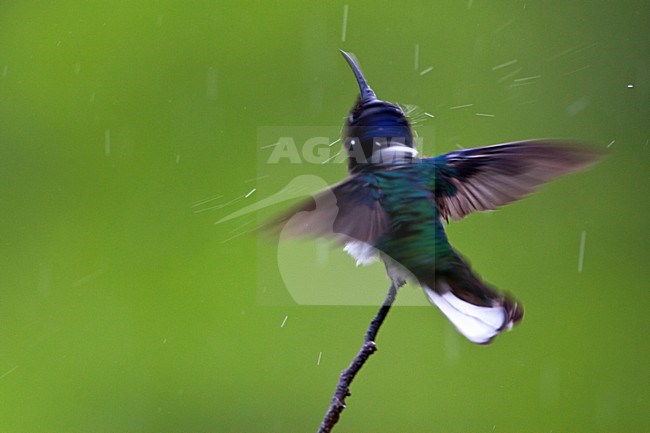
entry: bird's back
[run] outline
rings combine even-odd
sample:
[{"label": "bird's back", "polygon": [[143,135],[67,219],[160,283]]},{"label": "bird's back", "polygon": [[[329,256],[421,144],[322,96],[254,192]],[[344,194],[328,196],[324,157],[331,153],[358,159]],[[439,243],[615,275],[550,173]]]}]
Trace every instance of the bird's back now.
[{"label": "bird's back", "polygon": [[389,215],[389,230],[378,241],[376,247],[411,272],[416,278],[430,277],[435,270],[436,264],[452,252],[436,207],[435,198],[431,182],[433,178],[431,168],[417,162],[409,164],[400,164],[377,170],[371,176],[376,178],[382,207]]}]

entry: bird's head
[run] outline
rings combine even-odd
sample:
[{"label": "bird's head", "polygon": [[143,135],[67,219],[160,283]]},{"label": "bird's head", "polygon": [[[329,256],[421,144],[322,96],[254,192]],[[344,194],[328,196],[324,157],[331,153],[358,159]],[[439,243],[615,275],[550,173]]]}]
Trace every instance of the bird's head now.
[{"label": "bird's head", "polygon": [[349,172],[354,172],[373,164],[411,161],[418,154],[413,145],[413,137],[410,124],[401,108],[397,105],[378,99],[366,81],[358,65],[352,56],[348,53],[341,51],[354,73],[360,89],[360,94],[346,121],[344,131],[344,142],[348,155]]}]

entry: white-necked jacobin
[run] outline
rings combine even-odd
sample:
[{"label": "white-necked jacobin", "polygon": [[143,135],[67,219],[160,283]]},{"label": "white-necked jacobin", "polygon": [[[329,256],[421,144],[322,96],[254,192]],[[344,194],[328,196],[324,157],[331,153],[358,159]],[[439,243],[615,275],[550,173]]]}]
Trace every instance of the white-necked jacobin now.
[{"label": "white-necked jacobin", "polygon": [[429,298],[463,335],[474,343],[487,344],[503,330],[510,329],[523,318],[523,306],[511,295],[497,290],[480,279],[460,253],[451,246],[445,233],[444,225],[449,219],[458,220],[475,211],[491,210],[526,196],[544,183],[562,175],[588,167],[599,159],[600,153],[572,141],[546,139],[515,142],[460,150],[430,158],[419,158],[415,148],[411,126],[403,110],[397,105],[378,99],[351,55],[342,51],[358,82],[360,94],[345,123],[343,142],[348,154],[349,177],[281,216],[274,223],[284,225],[290,235],[332,236],[346,246],[345,250],[357,259],[357,264],[366,264],[380,257],[385,264],[390,280],[399,287],[408,279],[421,286]]}]

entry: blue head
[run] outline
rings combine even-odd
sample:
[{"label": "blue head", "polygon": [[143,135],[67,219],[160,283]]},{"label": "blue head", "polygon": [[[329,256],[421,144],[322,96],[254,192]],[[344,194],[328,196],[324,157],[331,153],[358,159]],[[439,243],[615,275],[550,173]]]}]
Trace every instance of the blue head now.
[{"label": "blue head", "polygon": [[410,125],[404,113],[399,106],[378,99],[373,91],[367,83],[359,67],[350,54],[341,51],[352,69],[359,84],[360,94],[356,103],[351,110],[345,123],[344,136],[344,141],[349,158],[348,165],[350,172],[358,171],[373,164],[382,163],[401,162],[412,159],[417,153],[413,147],[413,138]]}]

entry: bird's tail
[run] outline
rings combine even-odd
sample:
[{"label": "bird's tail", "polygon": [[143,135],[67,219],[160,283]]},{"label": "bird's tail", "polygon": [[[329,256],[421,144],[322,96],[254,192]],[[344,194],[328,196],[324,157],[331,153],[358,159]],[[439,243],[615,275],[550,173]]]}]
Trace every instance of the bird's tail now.
[{"label": "bird's tail", "polygon": [[437,270],[433,281],[424,281],[422,285],[431,302],[438,307],[459,331],[472,342],[479,344],[487,344],[503,330],[508,330],[523,319],[523,306],[508,294],[500,293],[481,280],[472,270],[469,265],[457,252],[451,261],[442,266],[436,266]]}]

